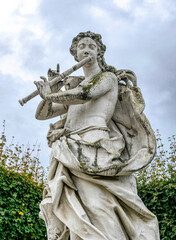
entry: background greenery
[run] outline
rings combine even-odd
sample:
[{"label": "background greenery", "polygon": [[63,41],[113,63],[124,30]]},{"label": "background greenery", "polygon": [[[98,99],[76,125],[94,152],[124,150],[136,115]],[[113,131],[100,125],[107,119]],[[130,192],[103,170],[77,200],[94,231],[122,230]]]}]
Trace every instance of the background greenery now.
[{"label": "background greenery", "polygon": [[136,174],[137,178],[138,188],[138,194],[141,198],[147,207],[149,209],[157,216],[159,223],[161,240],[176,240],[176,140],[175,135],[168,138],[169,144],[169,151],[165,150],[158,129],[156,133],[157,145],[157,153],[154,159],[151,163],[147,168],[143,169]]},{"label": "background greenery", "polygon": [[[38,153],[40,150],[38,146],[34,145],[32,147],[16,144],[13,143],[15,137],[12,137],[12,142],[8,145],[6,141],[5,130],[5,121],[0,139],[0,223],[0,239],[17,240],[23,240],[38,239],[42,240],[46,239],[46,231],[44,221],[39,218],[39,204],[42,198],[42,193],[46,180],[46,175],[44,169],[39,162]],[[176,157],[176,146],[175,135],[174,135],[168,139],[170,147],[168,151],[165,151],[161,139],[159,132],[156,132],[158,149],[156,157],[148,167],[140,171],[136,174],[138,187],[138,193],[146,205],[157,217],[159,222],[161,239],[166,240],[176,239],[176,186],[175,182],[176,178]]]},{"label": "background greenery", "polygon": [[45,181],[45,173],[44,169],[41,165],[38,158],[38,153],[40,150],[37,145],[33,145],[31,149],[30,146],[25,147],[24,145],[14,144],[14,137],[12,138],[12,142],[8,145],[7,145],[5,133],[5,123],[4,121],[3,130],[0,139],[0,208],[0,239],[15,240],[23,240],[38,239],[42,240],[46,239],[46,231],[44,221],[41,219],[39,219],[39,204],[42,198],[42,192],[44,187]]}]

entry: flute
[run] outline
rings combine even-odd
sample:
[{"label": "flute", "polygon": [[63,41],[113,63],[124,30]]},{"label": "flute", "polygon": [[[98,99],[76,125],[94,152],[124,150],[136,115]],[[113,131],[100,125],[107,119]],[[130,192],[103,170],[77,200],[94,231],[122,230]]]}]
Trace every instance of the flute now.
[{"label": "flute", "polygon": [[[61,85],[60,87],[64,85],[64,81],[60,81],[63,79],[67,76],[69,75],[80,68],[91,60],[92,58],[93,57],[89,56],[79,62],[75,65],[58,76],[54,78],[50,81],[49,82],[50,87],[54,86],[55,84],[60,83]],[[38,90],[37,90],[33,92],[26,97],[20,100],[19,101],[19,102],[21,105],[22,106],[30,100],[37,96],[39,94]]]}]

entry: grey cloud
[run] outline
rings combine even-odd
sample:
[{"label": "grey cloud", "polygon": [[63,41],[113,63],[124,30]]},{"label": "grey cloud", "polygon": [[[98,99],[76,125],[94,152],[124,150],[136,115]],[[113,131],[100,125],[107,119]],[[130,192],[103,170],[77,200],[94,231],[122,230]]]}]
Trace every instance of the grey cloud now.
[{"label": "grey cloud", "polygon": [[[85,14],[84,9],[85,3],[82,1],[76,0],[72,1],[66,0],[62,2],[62,5],[59,1],[55,0],[50,0],[52,1],[44,1],[42,2],[40,12],[44,19],[46,19],[46,24],[50,30],[54,30],[57,33],[61,31],[67,32],[67,27],[71,28],[69,29],[76,28],[80,28],[80,25],[82,25],[85,23],[85,19],[88,20],[88,18]],[[74,25],[75,22],[79,23],[79,25]],[[49,20],[48,22],[47,20],[48,18]]]},{"label": "grey cloud", "polygon": [[18,102],[18,100],[35,90],[34,86],[30,83],[21,83],[17,84],[12,77],[8,76],[4,76],[0,74],[0,107],[1,111],[0,118],[0,131],[2,128],[2,123],[4,119],[6,122],[6,135],[9,144],[11,142],[12,136],[15,136],[14,142],[17,143],[27,145],[29,142],[30,146],[31,146],[37,142],[38,145],[39,143],[42,150],[40,154],[40,159],[43,165],[47,167],[48,163],[49,150],[47,147],[46,135],[48,130],[49,121],[42,122],[35,119],[36,104],[39,102],[39,97],[27,104],[22,107]]},{"label": "grey cloud", "polygon": [[46,58],[45,47],[43,43],[43,42],[36,38],[33,32],[27,30],[23,30],[20,34],[18,39],[20,43],[20,53],[19,51],[20,57],[21,57],[23,62],[23,66],[28,69],[33,71],[37,71],[38,69],[42,68],[43,63]]},{"label": "grey cloud", "polygon": [[[61,61],[61,67],[64,71],[68,61],[74,61],[69,52],[69,48],[73,37],[81,31],[91,30],[96,32],[102,34],[103,41],[107,46],[107,51],[105,56],[107,63],[113,65],[119,69],[125,68],[133,70],[136,74],[138,79],[138,84],[142,91],[146,104],[145,112],[151,123],[154,130],[159,129],[165,139],[169,136],[175,133],[175,126],[176,116],[175,107],[176,71],[175,67],[176,59],[176,27],[176,19],[174,16],[170,19],[164,21],[154,16],[146,20],[140,19],[135,19],[133,15],[119,9],[110,1],[98,1],[92,0],[88,2],[84,1],[76,0],[71,1],[67,0],[63,1],[51,0],[51,1],[41,1],[40,15],[45,24],[46,32],[52,36],[46,45],[39,42],[34,37],[32,33],[23,29],[19,37],[21,44],[21,55],[23,63],[23,67],[38,74],[44,72],[50,67],[55,66],[58,61]],[[7,124],[7,129],[9,137],[15,135],[16,140],[23,143],[29,142],[32,144],[38,140],[42,145],[41,160],[45,166],[48,164],[49,151],[46,141],[46,135],[48,128],[48,124],[57,120],[37,121],[34,116],[39,98],[30,101],[26,106],[22,107],[18,104],[18,99],[24,97],[34,90],[35,86],[31,83],[22,83],[16,84],[16,79],[8,76],[3,76],[1,73],[0,78],[0,110],[1,108],[0,121],[6,118]],[[112,21],[122,21],[121,29],[116,25],[111,26],[105,25],[104,21],[94,18],[89,11],[91,6],[96,6],[106,10]],[[11,52],[10,39],[0,39],[0,52],[5,53]],[[143,4],[144,1],[135,1],[135,4]],[[44,51],[46,46],[49,50],[48,52]],[[59,35],[63,37],[58,39]]]},{"label": "grey cloud", "polygon": [[12,49],[11,42],[9,38],[3,34],[0,34],[0,55],[3,56],[7,54],[8,54],[12,53]]}]

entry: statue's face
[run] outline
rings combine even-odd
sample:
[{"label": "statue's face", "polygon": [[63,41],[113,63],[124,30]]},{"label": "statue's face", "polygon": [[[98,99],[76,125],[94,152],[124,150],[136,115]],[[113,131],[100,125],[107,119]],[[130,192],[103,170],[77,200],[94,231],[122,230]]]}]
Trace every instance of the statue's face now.
[{"label": "statue's face", "polygon": [[96,42],[92,39],[88,37],[86,37],[82,39],[78,42],[77,49],[77,57],[79,61],[80,61],[86,57],[88,56],[92,56],[94,58],[91,61],[92,64],[96,62],[97,60],[98,49],[97,46]]}]

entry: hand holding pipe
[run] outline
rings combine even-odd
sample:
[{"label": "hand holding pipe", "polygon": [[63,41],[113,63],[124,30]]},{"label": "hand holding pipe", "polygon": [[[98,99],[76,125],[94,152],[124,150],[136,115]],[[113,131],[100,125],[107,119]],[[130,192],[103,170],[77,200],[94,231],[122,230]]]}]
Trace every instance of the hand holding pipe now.
[{"label": "hand holding pipe", "polygon": [[[54,86],[55,84],[59,83],[63,86],[64,85],[64,81],[60,81],[63,79],[67,76],[69,75],[80,68],[91,60],[92,58],[93,57],[89,56],[79,62],[75,65],[58,76],[54,78],[50,81],[49,82],[50,87]],[[22,106],[30,100],[35,97],[39,94],[38,90],[37,90],[33,92],[26,97],[20,100],[19,101],[19,102],[21,105]]]}]

